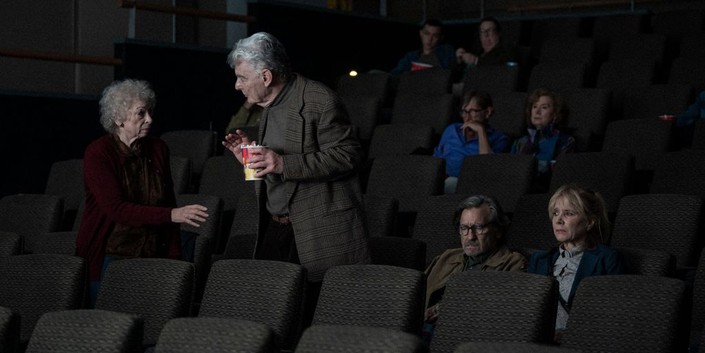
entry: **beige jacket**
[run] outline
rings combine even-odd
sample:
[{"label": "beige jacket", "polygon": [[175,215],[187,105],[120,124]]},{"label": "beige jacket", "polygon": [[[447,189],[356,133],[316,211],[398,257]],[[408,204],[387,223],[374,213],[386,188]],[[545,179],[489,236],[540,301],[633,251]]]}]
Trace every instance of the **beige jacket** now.
[{"label": "beige jacket", "polygon": [[[427,277],[426,306],[427,308],[432,293],[444,287],[452,274],[462,271],[464,266],[463,262],[464,252],[462,248],[448,249],[443,253],[435,258],[428,267],[425,272]],[[526,271],[527,267],[527,261],[525,257],[519,253],[512,251],[504,245],[497,252],[490,257],[482,266],[480,271]]]}]

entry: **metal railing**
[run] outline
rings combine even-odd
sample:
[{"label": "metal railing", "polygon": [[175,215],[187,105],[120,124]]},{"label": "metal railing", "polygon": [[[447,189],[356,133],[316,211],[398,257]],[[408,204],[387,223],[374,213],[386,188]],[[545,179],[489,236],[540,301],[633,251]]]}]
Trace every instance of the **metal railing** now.
[{"label": "metal railing", "polygon": [[141,3],[133,0],[119,0],[118,6],[122,8],[136,8],[134,9],[179,15],[228,21],[242,22],[249,23],[255,22],[255,17],[243,15],[234,14],[184,7]]}]

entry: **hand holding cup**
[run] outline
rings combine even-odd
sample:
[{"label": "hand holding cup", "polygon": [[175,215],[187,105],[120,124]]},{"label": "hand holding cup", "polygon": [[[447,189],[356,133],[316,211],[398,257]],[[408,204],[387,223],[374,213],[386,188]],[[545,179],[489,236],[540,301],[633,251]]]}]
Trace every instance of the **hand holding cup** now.
[{"label": "hand holding cup", "polygon": [[261,159],[260,156],[264,150],[264,146],[258,145],[254,144],[250,145],[246,145],[244,144],[239,146],[241,153],[241,161],[244,168],[245,180],[261,180],[263,177],[255,175],[259,171],[253,167],[253,164]]}]

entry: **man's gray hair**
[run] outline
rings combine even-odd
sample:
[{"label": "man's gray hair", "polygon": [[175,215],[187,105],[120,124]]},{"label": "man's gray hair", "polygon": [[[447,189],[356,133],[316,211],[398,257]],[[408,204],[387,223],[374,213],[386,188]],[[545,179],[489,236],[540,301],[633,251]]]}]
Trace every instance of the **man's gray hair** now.
[{"label": "man's gray hair", "polygon": [[488,205],[490,212],[490,223],[498,226],[503,235],[504,235],[509,224],[509,218],[503,211],[499,203],[492,197],[484,195],[475,195],[463,199],[458,205],[454,214],[453,222],[454,226],[458,226],[460,221],[461,216],[464,210],[481,207],[483,205]]},{"label": "man's gray hair", "polygon": [[284,46],[277,38],[266,32],[259,32],[247,37],[239,40],[228,55],[227,62],[231,68],[235,68],[236,64],[242,61],[249,62],[258,73],[266,69],[271,71],[274,77],[283,82],[287,81],[291,74],[291,65]]}]

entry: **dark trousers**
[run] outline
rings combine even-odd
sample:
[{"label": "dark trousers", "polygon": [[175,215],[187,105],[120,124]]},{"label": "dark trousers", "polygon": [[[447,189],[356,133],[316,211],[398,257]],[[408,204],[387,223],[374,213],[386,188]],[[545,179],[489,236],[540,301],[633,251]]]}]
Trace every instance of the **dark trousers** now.
[{"label": "dark trousers", "polygon": [[[263,236],[261,246],[258,247],[256,259],[261,259],[282,261],[300,264],[293,229],[291,224],[284,224],[277,222],[270,218]],[[305,291],[304,311],[302,321],[303,328],[310,326],[321,289],[321,282],[308,282]]]},{"label": "dark trousers", "polygon": [[260,259],[282,261],[300,264],[296,247],[293,229],[291,223],[285,224],[279,223],[270,218],[262,239],[262,243],[258,248],[256,259]]}]

